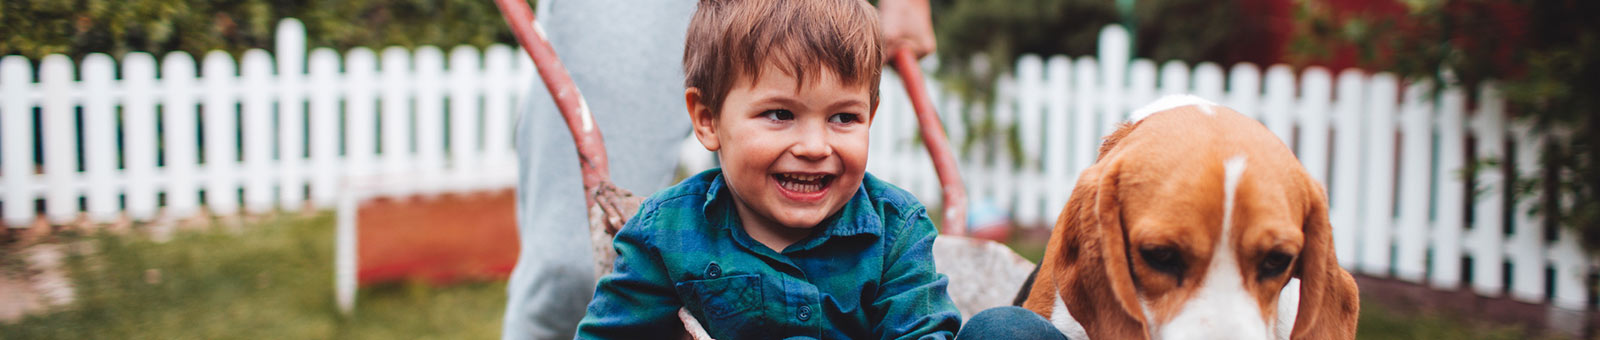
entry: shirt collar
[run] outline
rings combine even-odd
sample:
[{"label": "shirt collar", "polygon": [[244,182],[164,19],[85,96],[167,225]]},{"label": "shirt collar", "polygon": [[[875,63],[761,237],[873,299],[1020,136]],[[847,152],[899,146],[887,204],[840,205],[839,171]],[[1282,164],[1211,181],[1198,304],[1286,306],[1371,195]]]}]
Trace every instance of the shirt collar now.
[{"label": "shirt collar", "polygon": [[[826,230],[820,235],[831,236],[849,236],[865,234],[881,236],[883,232],[882,218],[873,205],[866,188],[867,182],[865,175],[862,183],[840,211],[822,221],[818,227]],[[730,228],[734,226],[737,214],[733,195],[728,190],[723,173],[718,172],[707,187],[706,198],[702,211],[706,219],[719,228]],[[808,240],[803,240],[796,244],[812,243]],[[827,237],[812,236],[813,239]]]}]

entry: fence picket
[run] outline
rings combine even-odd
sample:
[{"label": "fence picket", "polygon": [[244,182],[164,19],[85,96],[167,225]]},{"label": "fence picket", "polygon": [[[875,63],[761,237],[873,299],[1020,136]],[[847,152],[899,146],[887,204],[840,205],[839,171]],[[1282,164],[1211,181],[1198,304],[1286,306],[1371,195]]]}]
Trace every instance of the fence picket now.
[{"label": "fence picket", "polygon": [[1160,71],[1161,78],[1159,86],[1159,94],[1163,96],[1167,95],[1188,93],[1192,92],[1189,83],[1189,71],[1187,66],[1184,62],[1177,60],[1172,60],[1162,64]]},{"label": "fence picket", "polygon": [[[1511,297],[1518,300],[1535,303],[1544,301],[1546,281],[1544,260],[1545,256],[1544,226],[1541,220],[1544,214],[1537,209],[1541,197],[1534,195],[1517,195],[1513,205],[1513,232],[1508,243],[1505,247],[1511,264]],[[1533,127],[1524,121],[1512,124],[1512,137],[1515,142],[1514,165],[1516,179],[1539,176],[1542,172],[1539,156],[1545,142],[1540,135],[1533,133]]]},{"label": "fence picket", "polygon": [[304,28],[300,22],[294,21],[278,25],[274,55],[277,67],[276,86],[279,91],[277,97],[278,138],[277,142],[278,194],[280,208],[288,210],[300,210],[305,203],[308,172],[305,165],[307,156],[306,106],[305,91],[306,85],[305,76],[306,48]]},{"label": "fence picket", "polygon": [[1331,220],[1337,256],[1341,265],[1347,268],[1356,268],[1358,261],[1357,247],[1360,223],[1363,181],[1360,164],[1362,159],[1365,136],[1362,123],[1364,118],[1362,104],[1365,97],[1361,90],[1367,86],[1365,74],[1353,69],[1348,69],[1340,73],[1338,80],[1338,89],[1333,118],[1334,122],[1335,153],[1334,166],[1328,180]]},{"label": "fence picket", "polygon": [[1260,120],[1263,115],[1260,111],[1261,83],[1261,71],[1256,65],[1248,63],[1241,63],[1233,66],[1230,70],[1228,94],[1226,101],[1226,105],[1238,112],[1254,119]]},{"label": "fence picket", "polygon": [[[412,169],[413,139],[412,121],[414,112],[411,105],[412,79],[411,52],[399,47],[388,47],[382,53],[382,79],[381,128],[383,168],[386,176]],[[394,181],[388,188],[388,194],[405,193],[413,192],[413,181]]]},{"label": "fence picket", "polygon": [[[1505,248],[1504,235],[1507,229],[1504,223],[1504,198],[1510,189],[1506,184],[1506,175],[1501,167],[1483,167],[1476,170],[1474,180],[1475,185],[1472,228],[1470,242],[1472,261],[1472,289],[1481,295],[1496,296],[1502,294],[1504,288],[1502,264],[1505,260]],[[1502,164],[1509,162],[1506,151],[1504,103],[1497,88],[1491,84],[1485,84],[1479,90],[1479,105],[1472,118],[1475,144],[1473,157],[1477,159],[1494,160]]]},{"label": "fence picket", "polygon": [[32,101],[29,96],[33,86],[33,70],[29,60],[21,56],[7,56],[0,60],[0,100],[0,140],[0,164],[6,190],[3,213],[5,224],[12,227],[25,227],[34,220],[33,185],[34,168],[33,151],[34,147],[33,136],[34,115],[32,111]]},{"label": "fence picket", "polygon": [[1308,173],[1312,178],[1326,187],[1328,183],[1330,138],[1328,109],[1332,94],[1331,77],[1325,68],[1317,67],[1307,68],[1301,78],[1301,96],[1294,114],[1299,116],[1298,120],[1301,126],[1297,153]]},{"label": "fence picket", "polygon": [[1046,79],[1047,83],[1044,95],[1047,102],[1047,116],[1044,129],[1053,133],[1043,133],[1046,143],[1042,155],[1043,172],[1049,181],[1045,185],[1048,197],[1042,212],[1046,225],[1050,225],[1051,219],[1058,215],[1059,211],[1066,203],[1074,183],[1075,173],[1071,173],[1068,165],[1070,161],[1069,136],[1065,131],[1071,131],[1070,99],[1072,94],[1071,81],[1071,60],[1064,56],[1054,56],[1049,59],[1046,65],[1048,75]]},{"label": "fence picket", "polygon": [[[84,168],[88,186],[85,190],[88,216],[91,221],[100,222],[113,222],[121,211],[118,196],[120,185],[116,182],[118,151],[116,141],[116,115],[114,98],[109,96],[87,96],[82,100],[83,112],[82,121],[83,129]],[[85,93],[107,93],[112,91],[114,80],[114,61],[109,55],[98,53],[85,56],[82,66],[82,76]]]},{"label": "fence picket", "polygon": [[1097,96],[1102,98],[1096,102],[1100,107],[1100,121],[1097,136],[1104,136],[1114,132],[1118,125],[1125,120],[1131,108],[1123,97],[1126,88],[1125,81],[1132,51],[1131,38],[1126,30],[1118,26],[1109,26],[1102,29],[1099,36],[1099,47],[1097,56],[1100,68],[1100,92]]},{"label": "fence picket", "polygon": [[1129,75],[1129,84],[1127,100],[1129,101],[1128,107],[1136,109],[1156,100],[1157,92],[1157,83],[1158,73],[1156,65],[1153,61],[1146,59],[1137,59],[1131,63]]},{"label": "fence picket", "polygon": [[528,79],[513,79],[513,59],[512,50],[506,46],[497,44],[489,47],[485,53],[485,71],[481,74],[484,78],[481,88],[484,92],[484,105],[483,109],[484,119],[484,146],[483,150],[489,167],[497,168],[514,165],[512,150],[511,127],[514,127],[511,107],[513,98],[522,94],[510,92],[513,83],[532,82]]},{"label": "fence picket", "polygon": [[157,150],[156,103],[152,100],[156,67],[153,57],[149,53],[129,53],[124,58],[124,64],[122,84],[126,94],[123,103],[125,173],[128,179],[126,198],[128,217],[138,220],[149,220],[155,216],[158,206],[158,198],[156,184]]},{"label": "fence picket", "polygon": [[74,182],[78,165],[76,158],[77,139],[75,109],[68,95],[75,78],[72,61],[63,55],[50,55],[43,60],[40,67],[40,86],[45,94],[40,106],[42,122],[40,128],[43,155],[45,179],[48,187],[45,199],[46,214],[50,222],[58,224],[69,222],[75,217],[78,209]]},{"label": "fence picket", "polygon": [[1392,240],[1394,171],[1393,164],[1395,131],[1393,119],[1396,102],[1397,80],[1392,74],[1380,73],[1372,77],[1366,95],[1366,142],[1363,178],[1366,190],[1361,191],[1365,204],[1362,210],[1364,215],[1359,234],[1364,236],[1360,244],[1360,272],[1375,275],[1387,276],[1391,267],[1391,244]]},{"label": "fence picket", "polygon": [[[440,178],[444,170],[444,146],[445,120],[444,94],[441,84],[443,80],[444,56],[441,50],[433,46],[423,46],[415,52],[415,79],[413,97],[416,103],[414,126],[416,137],[416,169],[426,178]],[[427,183],[419,190],[424,193],[435,193],[442,189],[433,183]]]},{"label": "fence picket", "polygon": [[1097,125],[1093,111],[1096,99],[1102,99],[1097,96],[1097,67],[1094,58],[1082,57],[1077,59],[1073,73],[1076,80],[1073,85],[1074,95],[1076,102],[1073,108],[1073,160],[1071,172],[1074,179],[1084,170],[1093,164],[1097,156],[1100,135],[1096,133]]},{"label": "fence picket", "polygon": [[466,188],[474,188],[478,186],[480,157],[478,137],[482,135],[478,130],[478,126],[480,110],[478,93],[481,91],[476,80],[480,77],[479,54],[477,49],[470,45],[461,45],[452,49],[449,56],[450,110],[449,155],[451,176],[456,184]]},{"label": "fence picket", "polygon": [[1462,254],[1465,205],[1470,200],[1463,200],[1466,182],[1464,176],[1466,169],[1463,114],[1465,107],[1465,94],[1459,89],[1452,88],[1444,91],[1440,99],[1436,131],[1438,135],[1437,160],[1432,176],[1437,182],[1433,189],[1435,213],[1432,233],[1429,238],[1434,248],[1428,274],[1432,286],[1442,289],[1454,289],[1460,286],[1462,271]]},{"label": "fence picket", "polygon": [[164,214],[173,218],[186,218],[197,212],[199,207],[198,188],[196,173],[198,159],[197,126],[197,99],[194,93],[196,81],[196,66],[193,59],[187,53],[175,52],[166,55],[163,59],[161,71],[163,139],[164,163],[163,185],[166,189],[166,206]]},{"label": "fence picket", "polygon": [[272,140],[277,128],[286,127],[273,127],[272,121],[274,88],[271,71],[273,61],[271,56],[262,50],[247,50],[241,60],[241,81],[239,90],[242,95],[242,116],[241,133],[244,144],[245,190],[245,210],[250,213],[264,213],[272,210],[275,202],[273,171],[271,162],[274,155]]},{"label": "fence picket", "polygon": [[1035,55],[1024,55],[1017,63],[1016,70],[1019,87],[1018,92],[1018,119],[1017,128],[1021,150],[1021,165],[1018,175],[1021,179],[1015,183],[1018,193],[1015,220],[1024,225],[1040,225],[1044,223],[1041,206],[1044,202],[1042,196],[1044,187],[1037,184],[1043,178],[1039,170],[1042,162],[1044,116],[1046,83],[1043,59]]},{"label": "fence picket", "polygon": [[344,140],[344,172],[346,176],[360,178],[372,175],[377,155],[377,137],[376,92],[375,87],[377,64],[376,56],[371,49],[357,47],[345,55],[345,88],[346,92],[344,102],[345,121]]},{"label": "fence picket", "polygon": [[1406,86],[1400,119],[1401,141],[1399,154],[1400,168],[1396,182],[1398,186],[1398,219],[1395,225],[1396,237],[1396,264],[1395,271],[1398,278],[1413,282],[1422,282],[1426,271],[1426,256],[1428,245],[1429,221],[1428,217],[1431,185],[1429,164],[1432,158],[1432,122],[1428,112],[1432,102],[1431,96],[1432,86],[1424,81]]},{"label": "fence picket", "polygon": [[239,102],[235,87],[238,76],[232,56],[222,51],[213,51],[208,53],[203,61],[202,81],[206,89],[203,107],[205,146],[204,160],[207,176],[205,204],[214,215],[231,215],[238,212],[240,183],[237,176],[239,159],[238,146],[240,134],[238,122],[239,111],[235,104]]},{"label": "fence picket", "polygon": [[1261,119],[1271,132],[1279,137],[1290,150],[1295,150],[1298,157],[1299,155],[1294,130],[1296,123],[1291,107],[1295,94],[1296,89],[1293,72],[1287,65],[1279,64],[1267,68],[1264,91],[1264,100],[1261,111]]},{"label": "fence picket", "polygon": [[309,184],[312,205],[319,208],[333,208],[337,201],[337,179],[340,174],[338,162],[340,143],[339,137],[341,118],[339,98],[344,87],[339,76],[339,55],[331,49],[321,48],[311,51],[309,63],[309,81],[306,87],[310,96],[309,128],[310,132],[309,141],[310,162],[306,165],[310,179]]},{"label": "fence picket", "polygon": [[1215,63],[1209,62],[1202,62],[1196,66],[1193,77],[1194,81],[1194,86],[1193,93],[1203,98],[1210,100],[1221,100],[1223,97],[1225,81],[1221,67]]}]

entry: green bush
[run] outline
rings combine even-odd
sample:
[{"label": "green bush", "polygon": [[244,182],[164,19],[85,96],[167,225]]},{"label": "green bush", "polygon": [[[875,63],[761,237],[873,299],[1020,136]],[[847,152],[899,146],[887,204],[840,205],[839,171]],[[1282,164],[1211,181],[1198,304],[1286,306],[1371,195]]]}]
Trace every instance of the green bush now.
[{"label": "green bush", "polygon": [[515,43],[494,2],[483,0],[69,0],[7,0],[0,7],[0,22],[6,23],[0,30],[0,55],[22,55],[36,60],[48,54],[64,54],[77,59],[88,53],[107,53],[117,57],[128,52],[141,51],[159,54],[178,50],[198,55],[210,50],[226,50],[236,54],[250,48],[271,49],[277,23],[284,18],[299,18],[305,25],[311,47],[331,47],[342,50],[358,46],[379,47],[394,45],[413,47],[420,45],[452,46],[466,43],[481,47],[494,43]]}]

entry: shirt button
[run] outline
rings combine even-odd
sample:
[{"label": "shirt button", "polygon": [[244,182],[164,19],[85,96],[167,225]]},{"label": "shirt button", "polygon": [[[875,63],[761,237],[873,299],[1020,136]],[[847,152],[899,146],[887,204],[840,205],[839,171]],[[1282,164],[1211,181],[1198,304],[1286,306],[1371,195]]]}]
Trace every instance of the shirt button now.
[{"label": "shirt button", "polygon": [[809,306],[800,306],[798,316],[797,316],[800,321],[807,321],[811,315]]},{"label": "shirt button", "polygon": [[712,279],[719,278],[722,272],[719,265],[715,263],[710,263],[707,268],[705,275],[708,278]]}]

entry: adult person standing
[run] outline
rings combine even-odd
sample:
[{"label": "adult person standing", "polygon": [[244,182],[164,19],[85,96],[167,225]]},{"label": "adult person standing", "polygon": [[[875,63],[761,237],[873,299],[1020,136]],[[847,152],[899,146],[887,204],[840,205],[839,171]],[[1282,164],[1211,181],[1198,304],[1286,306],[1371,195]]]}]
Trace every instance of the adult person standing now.
[{"label": "adult person standing", "polygon": [[[613,183],[645,196],[670,184],[680,143],[690,134],[689,122],[683,118],[683,49],[688,20],[694,11],[695,0],[539,0],[537,18],[561,60],[584,95],[605,140]],[[508,285],[508,297],[502,339],[571,339],[595,288],[583,189],[574,145],[565,123],[541,81],[530,79],[535,84],[525,96],[515,135],[519,165],[517,216],[521,253]],[[888,50],[910,49],[919,57],[932,52],[935,47],[927,0],[879,0],[880,21]]]}]

